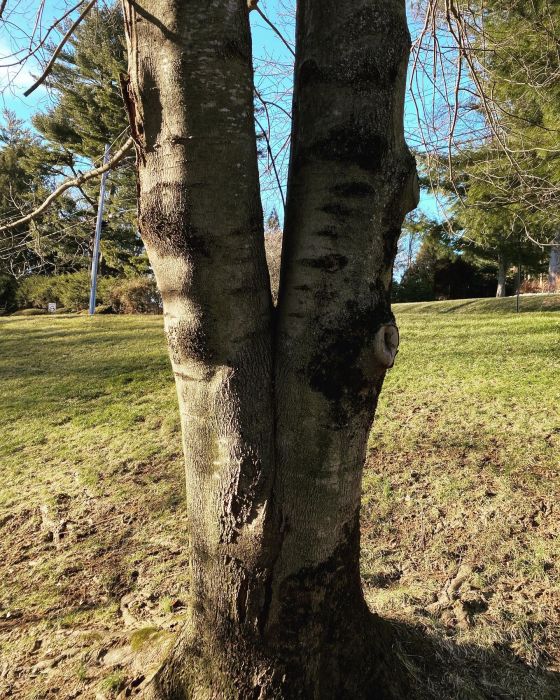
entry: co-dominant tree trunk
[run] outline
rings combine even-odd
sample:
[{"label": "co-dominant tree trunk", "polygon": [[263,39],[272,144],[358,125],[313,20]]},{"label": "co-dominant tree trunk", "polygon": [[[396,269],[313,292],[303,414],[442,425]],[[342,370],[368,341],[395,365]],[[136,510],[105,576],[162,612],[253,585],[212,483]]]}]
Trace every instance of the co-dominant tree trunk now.
[{"label": "co-dominant tree trunk", "polygon": [[398,336],[389,301],[392,266],[403,216],[417,204],[416,167],[403,138],[403,106],[409,43],[404,0],[300,0],[298,4],[293,132],[279,304],[273,309],[265,257],[253,111],[253,77],[247,0],[123,0],[130,69],[122,84],[137,150],[140,230],[163,297],[165,326],[180,405],[185,455],[191,554],[189,619],[171,654],[146,691],[147,697],[164,699],[365,698],[406,697],[405,681],[391,650],[391,639],[382,622],[368,613],[361,591],[359,569],[360,485],[366,445],[384,375],[396,355]]}]

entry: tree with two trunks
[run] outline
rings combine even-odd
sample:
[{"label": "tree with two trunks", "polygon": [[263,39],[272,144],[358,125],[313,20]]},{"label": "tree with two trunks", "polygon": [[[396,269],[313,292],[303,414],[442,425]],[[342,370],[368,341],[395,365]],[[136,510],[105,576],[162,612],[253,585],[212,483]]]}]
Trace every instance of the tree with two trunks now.
[{"label": "tree with two trunks", "polygon": [[383,380],[397,353],[398,333],[390,306],[392,267],[403,217],[417,205],[418,191],[415,164],[402,134],[405,84],[410,45],[404,0],[298,1],[291,152],[278,304],[273,307],[266,263],[254,117],[251,35],[247,0],[224,0],[208,3],[145,1],[123,2],[128,54],[125,96],[137,158],[139,228],[163,298],[165,328],[182,418],[191,548],[189,619],[171,654],[145,693],[152,698],[345,698],[406,697],[407,678],[394,653],[388,626],[368,611],[361,590],[359,566],[361,478],[367,441]]}]

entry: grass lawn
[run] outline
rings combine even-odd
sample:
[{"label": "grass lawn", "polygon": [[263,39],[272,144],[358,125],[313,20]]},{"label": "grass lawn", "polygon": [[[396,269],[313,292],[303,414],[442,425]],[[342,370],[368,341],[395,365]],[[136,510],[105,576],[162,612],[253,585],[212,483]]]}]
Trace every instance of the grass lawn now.
[{"label": "grass lawn", "polygon": [[[559,700],[560,688],[560,297],[523,297],[519,316],[513,299],[396,305],[395,310],[401,331],[401,350],[395,368],[389,373],[369,445],[365,476],[362,538],[364,586],[369,605],[400,627],[419,630],[440,665],[437,676],[419,684],[418,698],[518,698]],[[185,613],[188,590],[185,516],[179,425],[174,389],[159,317],[58,317],[0,318],[1,433],[0,438],[0,698],[110,698],[141,677],[173,637]],[[398,650],[414,673],[425,673],[414,650],[405,644]]]}]

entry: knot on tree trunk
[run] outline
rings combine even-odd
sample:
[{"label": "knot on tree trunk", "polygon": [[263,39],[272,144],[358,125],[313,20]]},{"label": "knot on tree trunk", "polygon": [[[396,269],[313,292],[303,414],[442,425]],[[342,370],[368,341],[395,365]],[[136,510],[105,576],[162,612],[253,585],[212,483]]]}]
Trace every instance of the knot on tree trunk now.
[{"label": "knot on tree trunk", "polygon": [[388,369],[393,367],[398,351],[400,339],[398,328],[395,323],[389,323],[381,326],[377,332],[374,339],[374,348],[375,358],[382,367]]}]

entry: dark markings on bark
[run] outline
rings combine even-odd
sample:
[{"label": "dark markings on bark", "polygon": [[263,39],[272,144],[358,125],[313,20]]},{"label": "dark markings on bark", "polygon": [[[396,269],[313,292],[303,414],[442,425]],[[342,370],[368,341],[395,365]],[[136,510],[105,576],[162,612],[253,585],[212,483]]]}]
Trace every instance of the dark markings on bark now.
[{"label": "dark markings on bark", "polygon": [[321,207],[321,211],[332,216],[336,218],[340,221],[343,221],[349,217],[352,213],[352,209],[344,204],[339,202],[329,202]]},{"label": "dark markings on bark", "polygon": [[383,240],[384,260],[385,265],[392,266],[394,260],[398,249],[398,243],[401,233],[401,227],[388,230]]},{"label": "dark markings on bark", "polygon": [[240,562],[236,560],[234,567],[231,559],[226,566],[234,568],[237,570],[239,584],[235,601],[236,605],[236,611],[239,622],[242,626],[245,622],[247,617],[247,608],[249,585],[249,578],[244,568]]},{"label": "dark markings on bark", "polygon": [[161,203],[165,201],[184,203],[188,202],[186,186],[182,188],[173,183],[162,182],[148,193],[144,193],[139,219],[139,226],[144,242],[161,255],[176,255],[189,258],[209,257],[210,255],[204,235],[192,225],[188,210],[179,208],[171,212],[164,210]]},{"label": "dark markings on bark", "polygon": [[264,637],[268,623],[273,594],[274,576],[277,563],[282,551],[282,547],[288,530],[288,524],[283,514],[275,510],[274,503],[271,503],[271,513],[277,512],[277,527],[275,540],[271,543],[273,548],[274,554],[264,582],[264,590],[263,603],[258,620],[258,626],[259,634]]},{"label": "dark markings on bark", "polygon": [[329,254],[324,256],[316,258],[305,258],[300,260],[300,263],[305,266],[317,269],[321,269],[330,272],[336,272],[345,268],[348,264],[348,257],[338,254]]},{"label": "dark markings on bark", "polygon": [[219,57],[224,60],[237,59],[247,60],[249,54],[247,45],[238,40],[231,39],[224,42],[218,52]]},{"label": "dark markings on bark", "polygon": [[372,198],[375,194],[375,190],[373,186],[367,182],[363,181],[358,181],[356,182],[350,182],[333,186],[330,191],[333,195],[338,197],[359,198]]},{"label": "dark markings on bark", "polygon": [[285,658],[290,669],[289,683],[293,693],[297,687],[300,691],[288,697],[307,698],[361,697],[351,693],[348,682],[345,654],[352,655],[350,639],[354,643],[358,629],[370,617],[361,592],[359,568],[360,529],[358,511],[344,527],[341,542],[329,558],[317,566],[306,567],[281,582],[278,594],[281,612],[274,626],[268,633],[271,639],[277,638],[281,657]]},{"label": "dark markings on bark", "polygon": [[338,233],[337,229],[333,226],[328,228],[321,229],[315,233],[317,236],[329,238],[333,239],[337,239],[338,237]]},{"label": "dark markings on bark", "polygon": [[139,133],[141,134],[145,150],[150,151],[156,150],[159,136],[161,135],[163,114],[159,87],[153,76],[150,72],[145,71],[142,80],[143,91],[149,93],[150,110],[144,113],[143,123],[138,125]]},{"label": "dark markings on bark", "polygon": [[340,538],[341,542],[332,555],[318,566],[301,568],[298,573],[291,576],[280,584],[278,599],[284,604],[277,624],[282,630],[282,636],[289,647],[291,639],[300,639],[301,629],[314,624],[322,607],[329,618],[338,610],[343,611],[346,598],[352,605],[356,600],[359,606],[363,606],[359,569],[357,565],[360,548],[360,520],[358,511],[343,528],[343,533]]},{"label": "dark markings on bark", "polygon": [[302,146],[300,156],[302,161],[313,160],[320,160],[341,163],[355,164],[367,172],[377,172],[387,151],[387,142],[384,136],[377,133],[368,125],[350,123],[333,129],[323,138],[318,139],[306,147]]},{"label": "dark markings on bark", "polygon": [[[346,77],[354,83],[365,82],[374,82],[379,86],[385,86],[390,87],[396,81],[403,62],[403,57],[409,49],[409,37],[408,30],[403,26],[400,33],[396,32],[385,12],[379,8],[368,5],[355,11],[347,24],[341,27],[341,32],[352,35],[357,41],[349,42],[350,46],[359,46],[357,39],[362,39],[365,34],[370,36],[375,47],[369,51],[359,50],[359,60],[351,60]],[[391,31],[392,41],[388,43],[385,36]],[[354,56],[348,57],[354,59]]]},{"label": "dark markings on bark", "polygon": [[208,364],[212,362],[213,358],[213,354],[210,347],[203,330],[203,324],[200,320],[194,323],[180,322],[178,324],[170,326],[166,329],[166,336],[171,357],[174,363],[178,365],[182,364],[186,358]]},{"label": "dark markings on bark", "polygon": [[237,541],[240,534],[239,530],[250,525],[258,516],[261,504],[258,497],[258,493],[262,490],[263,466],[259,460],[251,456],[247,456],[240,462],[239,473],[235,487],[226,499],[228,506],[226,517],[229,527],[222,531],[221,543],[231,543]]},{"label": "dark markings on bark", "polygon": [[314,83],[323,81],[325,78],[317,62],[311,58],[303,62],[300,67],[297,75],[300,88]]},{"label": "dark markings on bark", "polygon": [[371,353],[374,339],[379,328],[384,324],[395,321],[391,311],[387,292],[380,283],[371,284],[372,298],[371,303],[360,306],[354,301],[348,301],[345,307],[341,327],[331,326],[323,328],[319,344],[321,350],[310,361],[308,369],[311,387],[339,407],[343,399],[348,405],[355,404],[353,411],[357,412],[362,404],[360,396],[364,391],[370,393],[368,389],[374,390],[371,372],[366,373],[367,366],[364,362],[363,353]]},{"label": "dark markings on bark", "polygon": [[402,222],[407,213],[415,209],[418,204],[420,194],[416,166],[416,161],[413,155],[407,151],[393,164],[391,195],[384,209],[383,221],[385,228],[389,231],[402,228]]}]

